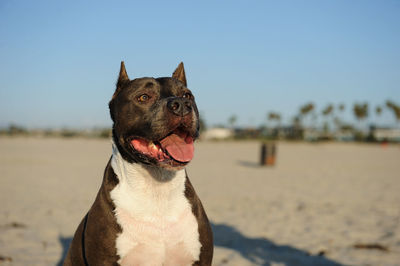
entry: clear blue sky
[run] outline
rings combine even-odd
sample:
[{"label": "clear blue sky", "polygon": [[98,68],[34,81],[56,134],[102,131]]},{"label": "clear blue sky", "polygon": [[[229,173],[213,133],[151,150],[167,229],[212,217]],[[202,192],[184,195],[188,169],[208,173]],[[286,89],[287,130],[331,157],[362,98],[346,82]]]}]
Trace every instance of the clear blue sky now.
[{"label": "clear blue sky", "polygon": [[[303,103],[313,101],[319,110],[329,103],[346,103],[346,120],[352,121],[351,104],[366,101],[373,107],[390,99],[400,104],[400,1],[108,1],[21,1],[1,0],[0,8],[0,127],[15,123],[31,127],[87,127],[111,125],[107,104],[114,91],[120,61],[125,60],[129,77],[154,76],[169,76],[180,61],[184,61],[189,86],[195,94],[200,111],[209,125],[227,122],[229,116],[236,114],[240,125],[256,126],[265,121],[266,113],[271,110],[280,112],[287,123]],[[392,114],[385,110],[382,123],[395,123]]]}]

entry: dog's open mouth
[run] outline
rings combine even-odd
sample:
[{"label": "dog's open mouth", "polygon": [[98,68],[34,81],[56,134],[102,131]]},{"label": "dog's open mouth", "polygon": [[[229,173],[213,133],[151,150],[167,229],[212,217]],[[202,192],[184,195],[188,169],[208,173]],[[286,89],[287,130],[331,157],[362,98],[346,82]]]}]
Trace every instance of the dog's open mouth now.
[{"label": "dog's open mouth", "polygon": [[160,162],[167,162],[172,160],[180,164],[186,164],[192,160],[194,153],[194,143],[193,137],[189,135],[189,133],[184,131],[180,129],[176,129],[165,137],[159,140],[155,141],[148,140],[143,138],[133,138],[130,142],[134,149],[139,152],[145,155],[155,159]]}]

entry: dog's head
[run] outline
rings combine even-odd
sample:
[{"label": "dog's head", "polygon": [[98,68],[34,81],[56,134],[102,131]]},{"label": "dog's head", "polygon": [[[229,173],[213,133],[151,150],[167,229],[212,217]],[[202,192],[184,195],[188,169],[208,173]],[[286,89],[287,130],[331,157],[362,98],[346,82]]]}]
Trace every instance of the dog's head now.
[{"label": "dog's head", "polygon": [[110,112],[113,123],[113,138],[116,145],[123,158],[129,162],[138,162],[176,170],[180,169],[190,162],[193,157],[194,148],[193,143],[199,133],[199,125],[198,112],[193,94],[187,87],[183,63],[179,64],[172,77],[154,78],[145,77],[129,80],[123,61],[121,67],[115,92],[109,104]]}]

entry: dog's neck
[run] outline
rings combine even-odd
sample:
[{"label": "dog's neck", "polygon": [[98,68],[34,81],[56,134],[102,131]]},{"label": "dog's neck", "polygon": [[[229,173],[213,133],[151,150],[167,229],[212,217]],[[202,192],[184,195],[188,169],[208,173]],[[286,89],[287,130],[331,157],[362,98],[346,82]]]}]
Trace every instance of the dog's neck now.
[{"label": "dog's neck", "polygon": [[152,165],[148,165],[140,163],[131,163],[127,161],[123,158],[114,142],[112,142],[112,159],[111,163],[113,169],[119,178],[126,178],[131,179],[136,176],[140,176],[146,179],[152,179],[157,182],[167,182],[173,179],[178,176],[185,176],[185,169],[177,170],[179,171],[169,170],[161,167],[157,167]]}]

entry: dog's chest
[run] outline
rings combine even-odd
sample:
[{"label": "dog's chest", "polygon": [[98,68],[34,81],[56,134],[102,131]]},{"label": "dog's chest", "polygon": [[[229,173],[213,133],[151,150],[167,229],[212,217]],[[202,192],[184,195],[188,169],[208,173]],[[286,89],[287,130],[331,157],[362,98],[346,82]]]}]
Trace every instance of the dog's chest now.
[{"label": "dog's chest", "polygon": [[119,184],[109,193],[116,207],[115,214],[117,220],[123,231],[117,236],[116,243],[117,253],[120,257],[119,264],[124,265],[190,265],[199,258],[201,245],[199,241],[198,224],[192,212],[190,204],[184,195],[185,183],[185,171],[178,171],[171,180],[165,182],[155,181],[141,165],[128,165],[113,154],[112,168],[119,178]]}]

